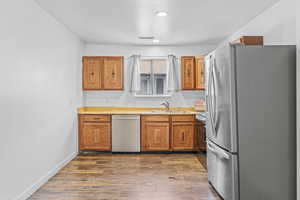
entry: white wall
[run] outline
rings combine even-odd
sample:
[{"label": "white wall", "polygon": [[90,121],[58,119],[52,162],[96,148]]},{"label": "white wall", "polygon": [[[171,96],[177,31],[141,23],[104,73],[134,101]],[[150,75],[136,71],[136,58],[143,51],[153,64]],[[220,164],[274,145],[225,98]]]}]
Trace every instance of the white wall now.
[{"label": "white wall", "polygon": [[296,19],[296,31],[297,39],[296,37],[297,45],[297,199],[300,200],[300,1],[297,1],[296,6],[295,5],[296,10],[295,10],[297,14]]},{"label": "white wall", "polygon": [[0,139],[0,200],[24,199],[39,186],[61,166],[75,155],[77,151],[76,144],[76,116],[75,109],[82,104],[82,97],[80,79],[82,44],[80,40],[52,17],[45,12],[32,0],[2,0],[0,7],[0,24],[1,28],[0,35],[0,89],[1,93],[0,104],[0,124],[1,128]]},{"label": "white wall", "polygon": [[253,19],[227,38],[224,42],[232,41],[236,39],[242,35],[264,35],[265,45],[280,45],[284,44],[288,45],[292,45],[296,44],[296,31],[295,27],[296,23],[295,2],[299,0],[280,0],[280,1]]},{"label": "white wall", "polygon": [[[143,107],[141,106],[159,107],[161,102],[164,100],[169,100],[172,106],[178,106],[182,107],[187,106],[193,106],[195,101],[200,98],[204,98],[204,95],[202,91],[184,91],[176,93],[170,98],[137,98],[132,95],[128,90],[130,84],[125,84],[125,91],[84,91],[84,106],[122,106]],[[107,45],[88,44],[85,47],[84,55],[89,56],[125,56],[125,83],[128,83],[129,76],[128,63],[128,57],[134,54],[138,54],[144,56],[166,56],[172,54],[178,57],[183,56],[197,56],[206,54],[215,48],[215,46],[146,46],[129,46]]]}]

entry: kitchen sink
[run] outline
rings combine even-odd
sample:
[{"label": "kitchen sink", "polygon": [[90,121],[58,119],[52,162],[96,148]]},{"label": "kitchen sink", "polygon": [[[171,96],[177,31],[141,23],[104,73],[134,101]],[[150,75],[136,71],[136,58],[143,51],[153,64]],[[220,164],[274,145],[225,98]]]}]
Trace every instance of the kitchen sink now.
[{"label": "kitchen sink", "polygon": [[187,111],[183,110],[152,110],[149,112],[157,114],[184,114],[189,113]]}]

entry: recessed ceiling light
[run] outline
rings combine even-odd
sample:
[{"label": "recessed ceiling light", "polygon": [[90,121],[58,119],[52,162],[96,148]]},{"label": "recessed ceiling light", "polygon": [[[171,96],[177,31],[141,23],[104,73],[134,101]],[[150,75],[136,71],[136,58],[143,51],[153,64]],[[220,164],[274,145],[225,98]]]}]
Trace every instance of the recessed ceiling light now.
[{"label": "recessed ceiling light", "polygon": [[156,14],[156,16],[163,17],[167,16],[169,14],[167,12],[163,11],[157,11]]},{"label": "recessed ceiling light", "polygon": [[137,38],[144,40],[153,40],[154,38],[154,36],[140,36]]},{"label": "recessed ceiling light", "polygon": [[159,43],[159,40],[157,39],[153,39],[153,43]]}]

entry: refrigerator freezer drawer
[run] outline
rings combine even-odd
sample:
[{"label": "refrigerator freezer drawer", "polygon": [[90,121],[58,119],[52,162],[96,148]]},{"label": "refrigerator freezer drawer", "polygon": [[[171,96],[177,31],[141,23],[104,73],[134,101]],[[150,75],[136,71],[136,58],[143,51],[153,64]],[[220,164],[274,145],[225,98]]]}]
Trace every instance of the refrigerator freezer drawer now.
[{"label": "refrigerator freezer drawer", "polygon": [[207,148],[207,159],[208,177],[209,181],[215,189],[224,200],[238,200],[238,182],[237,159],[237,155],[231,154],[218,147],[218,146],[208,141]]}]

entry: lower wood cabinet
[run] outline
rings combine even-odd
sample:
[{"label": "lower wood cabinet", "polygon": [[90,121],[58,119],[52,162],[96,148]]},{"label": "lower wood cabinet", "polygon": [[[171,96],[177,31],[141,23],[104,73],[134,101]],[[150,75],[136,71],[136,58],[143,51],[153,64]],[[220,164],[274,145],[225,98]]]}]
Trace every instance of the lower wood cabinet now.
[{"label": "lower wood cabinet", "polygon": [[194,150],[195,146],[194,145],[194,124],[193,122],[187,123],[176,123],[176,122],[172,124],[172,149],[175,150]]},{"label": "lower wood cabinet", "polygon": [[169,116],[165,115],[164,116],[158,115],[146,115],[141,117],[141,137],[142,151],[191,151],[196,150],[194,142],[195,140],[195,130],[194,121],[195,117],[192,115],[173,115]]},{"label": "lower wood cabinet", "polygon": [[111,149],[111,123],[110,116],[106,115],[80,115],[79,118],[79,149],[82,150],[89,150],[110,151]]},{"label": "lower wood cabinet", "polygon": [[[203,122],[195,120],[195,115],[143,115],[141,118],[141,151],[183,151],[206,150],[205,124]],[[86,150],[111,151],[112,147],[111,119],[111,115],[87,115],[79,115],[79,148],[81,151]]]},{"label": "lower wood cabinet", "polygon": [[206,149],[206,135],[205,122],[200,121],[196,121],[195,126],[195,146],[196,150],[200,150],[205,151]]},{"label": "lower wood cabinet", "polygon": [[168,122],[146,122],[144,128],[145,126],[145,129],[143,133],[145,134],[145,143],[144,150],[153,151],[168,151],[170,148],[169,138],[169,134],[170,126]]},{"label": "lower wood cabinet", "polygon": [[200,129],[200,138],[199,149],[202,150],[206,150],[207,143],[206,142],[206,133],[205,122],[201,122]]}]

